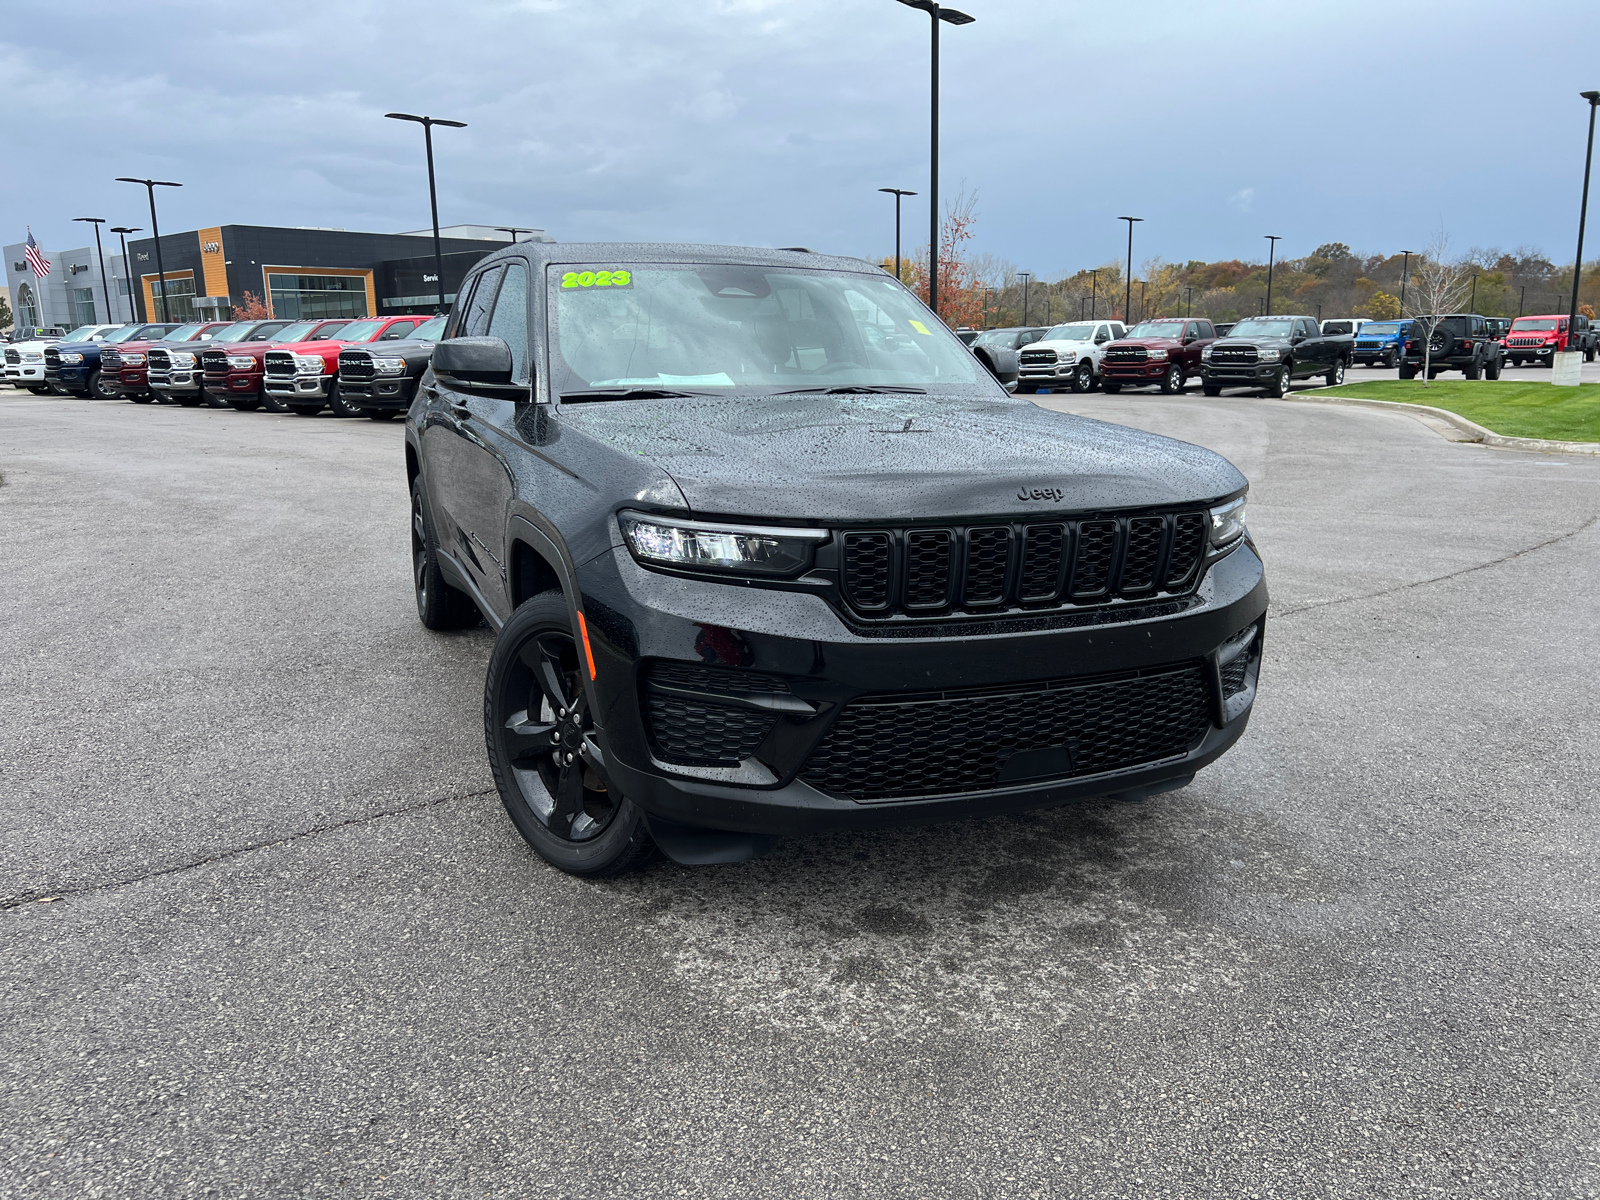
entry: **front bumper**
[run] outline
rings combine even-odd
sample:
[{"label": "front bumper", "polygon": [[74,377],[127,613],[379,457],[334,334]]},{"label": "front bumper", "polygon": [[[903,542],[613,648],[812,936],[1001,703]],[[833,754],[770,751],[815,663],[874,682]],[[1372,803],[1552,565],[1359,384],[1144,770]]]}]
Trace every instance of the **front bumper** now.
[{"label": "front bumper", "polygon": [[1553,354],[1561,349],[1558,345],[1547,345],[1521,347],[1517,346],[1505,346],[1503,353],[1507,357],[1530,358],[1550,358]]},{"label": "front bumper", "polygon": [[43,363],[35,364],[5,365],[5,377],[10,381],[23,384],[43,385],[47,382],[45,368]]},{"label": "front bumper", "polygon": [[1275,379],[1279,372],[1281,361],[1270,361],[1251,364],[1233,364],[1213,365],[1203,362],[1201,370],[1203,383],[1227,386],[1253,385],[1270,382]]},{"label": "front bumper", "polygon": [[1152,360],[1142,363],[1115,363],[1103,361],[1101,367],[1101,379],[1117,382],[1137,384],[1159,382],[1165,375],[1172,364],[1173,360]]},{"label": "front bumper", "polygon": [[326,374],[319,376],[300,375],[290,379],[271,377],[264,378],[263,389],[268,394],[288,400],[327,399],[330,385],[336,376]]},{"label": "front bumper", "polygon": [[[1195,594],[1166,613],[1153,610],[1143,619],[1049,628],[1005,622],[942,628],[942,636],[887,636],[845,623],[820,597],[704,582],[645,571],[620,547],[582,567],[579,583],[598,675],[594,686],[607,770],[614,784],[654,817],[706,828],[765,834],[802,834],[826,830],[872,828],[1023,810],[1097,796],[1146,793],[1181,783],[1225,752],[1243,734],[1254,697],[1254,666],[1248,698],[1225,699],[1216,652],[1236,634],[1265,619],[1267,591],[1262,563],[1247,543],[1212,565]],[[1204,733],[1178,753],[1109,771],[999,783],[977,790],[859,800],[814,786],[805,779],[807,761],[854,699],[943,696],[954,700],[1029,689],[1037,684],[1177,667],[1195,667],[1211,682]],[[816,716],[781,716],[753,754],[735,767],[676,766],[657,757],[642,705],[643,671],[649,660],[737,668],[787,679],[793,695],[816,707]]]},{"label": "front bumper", "polygon": [[148,376],[148,382],[151,389],[164,394],[175,395],[194,395],[200,393],[203,376],[199,370],[173,370],[164,375],[153,373]]},{"label": "front bumper", "polygon": [[388,377],[375,376],[368,380],[350,381],[340,380],[340,390],[345,399],[359,407],[381,411],[403,411],[409,408],[418,379],[401,376]]},{"label": "front bumper", "polygon": [[205,374],[203,384],[205,392],[226,399],[249,399],[259,395],[262,385],[262,376],[260,372],[241,372],[229,372],[225,375],[210,373]]},{"label": "front bumper", "polygon": [[45,369],[45,381],[49,384],[70,391],[86,390],[88,386],[88,378],[91,368],[80,365],[64,365],[55,370]]}]

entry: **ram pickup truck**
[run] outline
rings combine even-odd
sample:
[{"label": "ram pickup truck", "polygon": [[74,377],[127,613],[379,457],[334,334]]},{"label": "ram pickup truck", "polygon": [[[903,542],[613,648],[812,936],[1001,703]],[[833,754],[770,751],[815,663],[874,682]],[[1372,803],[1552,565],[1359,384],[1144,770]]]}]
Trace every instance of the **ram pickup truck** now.
[{"label": "ram pickup truck", "polygon": [[287,324],[268,341],[239,343],[202,352],[201,361],[208,401],[215,407],[224,402],[241,411],[253,411],[260,407],[279,414],[289,412],[288,407],[263,391],[264,357],[269,350],[291,348],[298,343],[329,338],[349,323],[345,318]]},{"label": "ram pickup truck", "polygon": [[1067,387],[1074,393],[1088,392],[1098,385],[1105,348],[1126,333],[1122,322],[1105,320],[1066,323],[1049,329],[1044,335],[1021,350],[1018,393],[1034,394],[1042,387]]},{"label": "ram pickup truck", "polygon": [[1514,366],[1536,363],[1548,366],[1553,365],[1555,353],[1570,349],[1582,351],[1586,362],[1594,362],[1600,331],[1593,327],[1588,317],[1579,313],[1576,336],[1569,335],[1569,315],[1552,314],[1517,317],[1503,339],[1505,360]]},{"label": "ram pickup truck", "polygon": [[403,340],[346,347],[339,354],[338,389],[340,396],[372,420],[388,420],[410,408],[420,378],[430,363],[434,348],[445,326],[446,317],[438,316],[427,320]]},{"label": "ram pickup truck", "polygon": [[414,599],[428,630],[489,624],[496,633],[481,704],[488,764],[510,821],[543,860],[576,876],[603,877],[640,867],[658,848],[681,863],[735,862],[762,852],[774,836],[887,827],[1030,810],[1095,797],[1144,798],[1183,786],[1242,736],[1255,700],[1268,597],[1263,565],[1242,519],[1248,481],[1215,452],[1134,429],[1050,411],[1009,393],[912,293],[863,261],[802,252],[703,246],[519,243],[472,266],[404,425]]},{"label": "ram pickup truck", "polygon": [[1251,317],[1235,323],[1228,335],[1205,348],[1201,356],[1202,393],[1216,397],[1226,385],[1264,388],[1271,396],[1281,398],[1288,392],[1294,379],[1321,375],[1329,387],[1341,383],[1352,354],[1354,339],[1349,335],[1322,335],[1314,318],[1305,315]]},{"label": "ram pickup truck", "polygon": [[1210,320],[1191,318],[1165,318],[1141,322],[1123,338],[1106,347],[1101,369],[1103,391],[1115,395],[1124,387],[1158,386],[1164,394],[1181,393],[1188,379],[1199,375],[1203,351],[1217,340]]},{"label": "ram pickup truck", "polygon": [[349,345],[402,340],[428,320],[426,316],[411,316],[359,319],[345,324],[333,338],[300,343],[290,348],[271,348],[264,355],[263,393],[298,415],[309,417],[317,415],[326,404],[336,417],[362,416],[361,409],[341,395],[338,378],[340,352]]},{"label": "ram pickup truck", "polygon": [[273,319],[235,322],[214,332],[204,348],[180,349],[156,347],[150,351],[150,384],[161,400],[192,407],[203,403],[212,408],[230,408],[229,399],[216,396],[205,389],[205,355],[215,353],[218,346],[225,352],[242,344],[268,344],[274,340],[274,336],[288,325],[289,321]]},{"label": "ram pickup truck", "polygon": [[1398,373],[1401,380],[1413,379],[1425,368],[1430,379],[1445,371],[1460,370],[1467,379],[1498,379],[1502,364],[1502,346],[1490,333],[1486,318],[1477,314],[1445,314],[1417,318],[1406,342]]},{"label": "ram pickup truck", "polygon": [[1351,363],[1373,367],[1394,368],[1403,352],[1405,341],[1409,335],[1412,322],[1407,319],[1391,321],[1370,321],[1364,324],[1359,334],[1354,340]]},{"label": "ram pickup truck", "polygon": [[45,349],[46,378],[52,388],[60,393],[100,399],[114,399],[117,395],[102,378],[102,349],[106,346],[114,346],[137,340],[156,340],[179,327],[174,324],[153,324],[133,323],[113,330],[101,340],[74,343],[66,346],[53,345]]},{"label": "ram pickup truck", "polygon": [[47,378],[46,352],[53,346],[65,343],[72,345],[87,344],[101,340],[119,327],[114,325],[84,325],[59,338],[36,339],[14,343],[5,349],[5,378],[13,387],[25,389],[37,395],[49,394],[53,389]]},{"label": "ram pickup truck", "polygon": [[148,380],[148,353],[155,347],[183,346],[189,348],[190,343],[207,340],[217,330],[225,327],[229,322],[198,322],[179,326],[156,341],[133,339],[119,345],[102,346],[101,355],[102,387],[135,403],[150,403],[156,399]]}]

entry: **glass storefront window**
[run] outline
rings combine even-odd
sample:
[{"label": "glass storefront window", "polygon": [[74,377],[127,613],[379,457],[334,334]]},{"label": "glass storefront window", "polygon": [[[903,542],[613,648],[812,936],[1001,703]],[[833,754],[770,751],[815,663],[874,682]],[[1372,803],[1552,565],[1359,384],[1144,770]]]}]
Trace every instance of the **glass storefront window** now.
[{"label": "glass storefront window", "polygon": [[152,315],[161,317],[163,313],[162,294],[164,289],[167,297],[166,315],[162,319],[174,322],[192,322],[197,318],[194,306],[195,290],[195,281],[191,278],[166,280],[164,286],[162,280],[151,280]]},{"label": "glass storefront window", "polygon": [[97,320],[94,296],[92,287],[72,288],[72,317],[75,325],[79,326],[95,324]]},{"label": "glass storefront window", "polygon": [[294,320],[311,320],[329,318],[357,318],[369,316],[366,280],[363,276],[330,276],[306,274],[284,274],[268,273],[268,280],[272,311],[276,317]]},{"label": "glass storefront window", "polygon": [[40,323],[39,313],[32,288],[29,284],[23,283],[19,286],[16,298],[17,304],[17,326],[26,328],[37,327]]}]

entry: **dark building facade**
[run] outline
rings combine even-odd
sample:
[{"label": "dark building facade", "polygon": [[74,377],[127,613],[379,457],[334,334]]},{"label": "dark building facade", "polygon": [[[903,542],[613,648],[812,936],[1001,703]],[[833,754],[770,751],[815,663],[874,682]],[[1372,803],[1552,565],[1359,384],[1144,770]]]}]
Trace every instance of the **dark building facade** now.
[{"label": "dark building facade", "polygon": [[[266,303],[275,318],[303,319],[430,313],[437,308],[437,286],[430,234],[385,234],[326,229],[234,225],[163,235],[160,244],[164,281],[157,269],[155,238],[129,241],[129,275],[138,282],[136,297],[142,319],[162,320],[161,294],[164,288],[171,320],[225,319],[251,298]],[[472,265],[507,242],[503,237],[441,236],[446,303],[453,301],[456,287]],[[476,233],[479,227],[457,227]]]}]

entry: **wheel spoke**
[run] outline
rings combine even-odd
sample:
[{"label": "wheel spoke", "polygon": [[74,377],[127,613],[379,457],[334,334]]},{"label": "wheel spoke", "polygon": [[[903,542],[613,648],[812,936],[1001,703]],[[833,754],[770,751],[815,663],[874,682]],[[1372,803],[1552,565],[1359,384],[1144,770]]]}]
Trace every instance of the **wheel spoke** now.
[{"label": "wheel spoke", "polygon": [[573,822],[582,813],[583,785],[583,765],[576,760],[570,763],[562,762],[555,787],[552,791],[553,805],[548,821],[550,828],[556,832],[570,831]]},{"label": "wheel spoke", "polygon": [[533,766],[528,760],[553,751],[559,744],[555,737],[559,726],[529,719],[529,714],[524,711],[515,714],[507,720],[505,739],[507,756],[517,766]]},{"label": "wheel spoke", "polygon": [[554,712],[560,714],[574,705],[568,694],[565,674],[562,668],[559,648],[550,644],[543,638],[536,638],[524,644],[519,653],[520,660],[533,672],[535,684],[549,702]]}]

